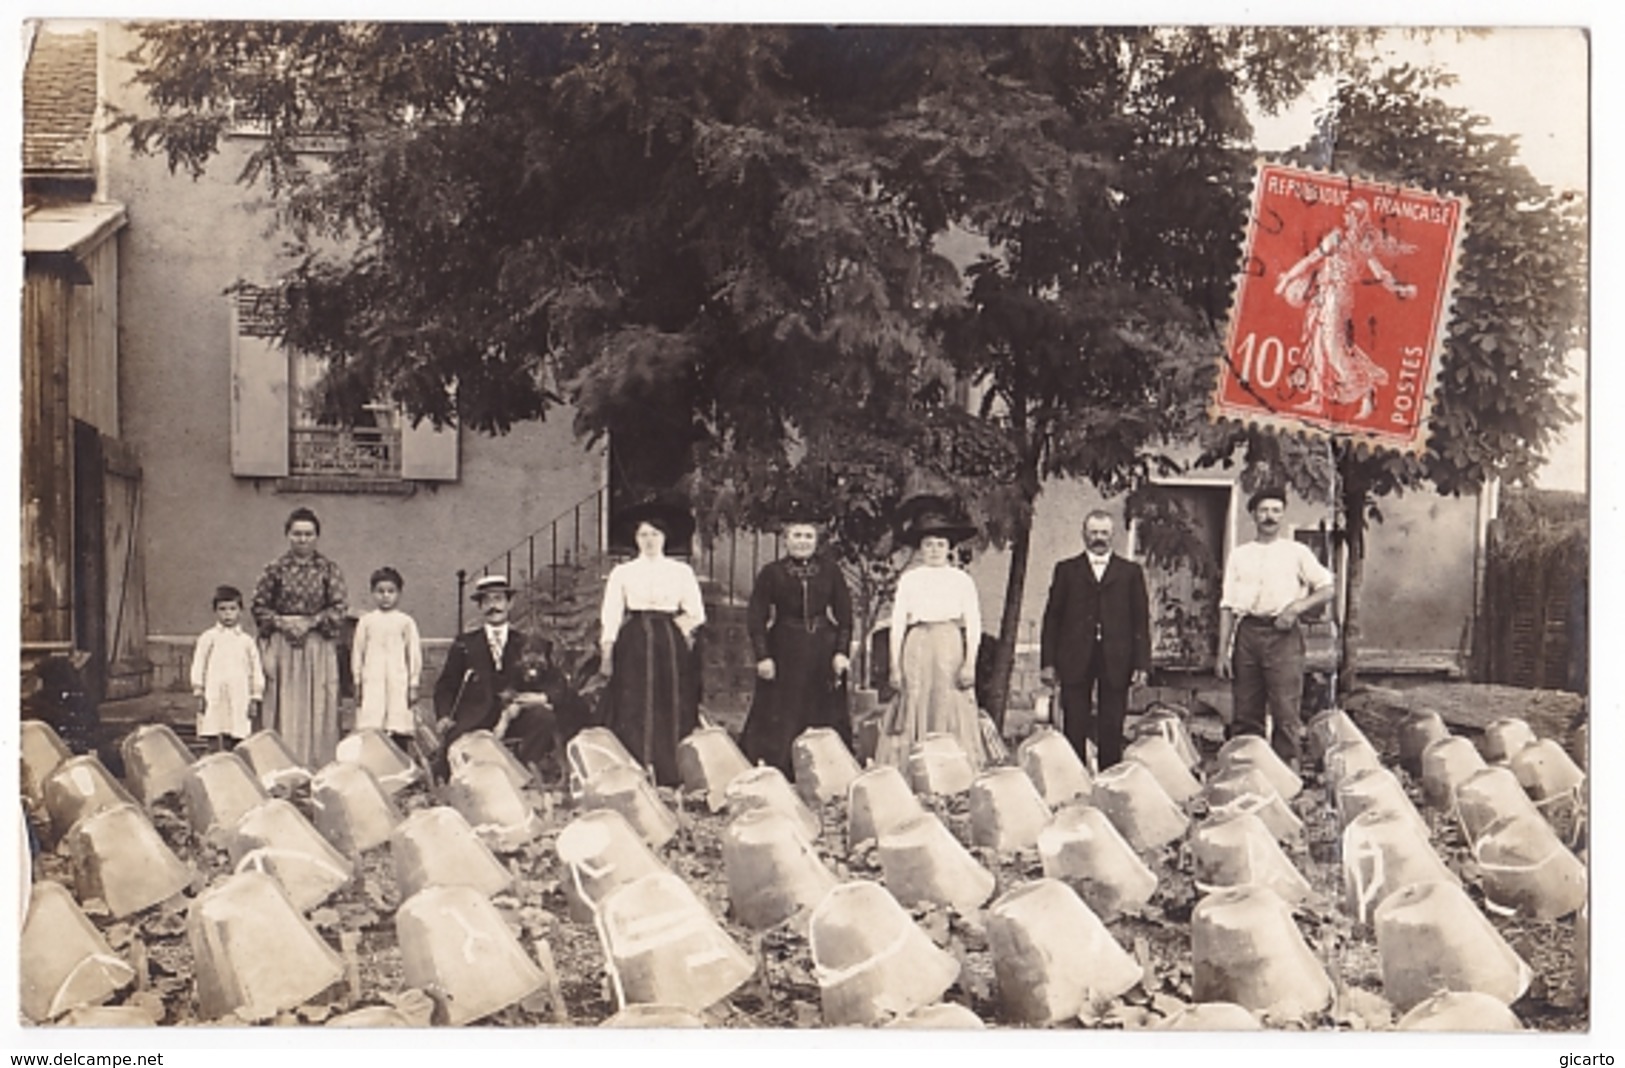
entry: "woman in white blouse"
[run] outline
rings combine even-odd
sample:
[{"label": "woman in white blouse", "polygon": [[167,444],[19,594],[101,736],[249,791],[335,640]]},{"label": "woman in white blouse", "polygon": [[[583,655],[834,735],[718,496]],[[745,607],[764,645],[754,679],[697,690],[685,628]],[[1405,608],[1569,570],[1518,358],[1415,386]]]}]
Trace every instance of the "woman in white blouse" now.
[{"label": "woman in white blouse", "polygon": [[901,575],[894,600],[890,632],[890,684],[897,694],[883,724],[876,759],[902,767],[912,746],[928,734],[947,733],[957,737],[975,767],[987,761],[974,694],[976,648],[983,630],[978,594],[971,576],[949,563],[951,545],[975,535],[975,527],[951,521],[945,511],[925,510],[904,530],[903,540],[916,548],[919,564]]},{"label": "woman in white blouse", "polygon": [[706,620],[698,581],[688,564],[664,556],[666,541],[675,524],[675,518],[656,509],[643,509],[637,520],[635,538],[639,556],[614,568],[609,575],[601,611],[602,670],[610,677],[599,706],[602,717],[632,755],[655,774],[656,781],[664,786],[679,783],[676,754],[679,741],[698,726],[698,667],[693,651],[694,633]]}]

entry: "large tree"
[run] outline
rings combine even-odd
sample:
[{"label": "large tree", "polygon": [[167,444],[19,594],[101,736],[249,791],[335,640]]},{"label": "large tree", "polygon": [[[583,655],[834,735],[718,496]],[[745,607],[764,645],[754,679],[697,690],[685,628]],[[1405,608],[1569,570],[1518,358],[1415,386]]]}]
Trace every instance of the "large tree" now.
[{"label": "large tree", "polygon": [[[924,469],[960,491],[1010,558],[994,694],[1004,700],[1025,579],[1032,506],[1049,477],[1078,476],[1114,493],[1146,478],[1164,442],[1193,432],[1228,300],[1252,147],[1247,113],[1291,100],[1361,35],[1308,30],[1177,28],[905,28],[169,23],[144,25],[133,57],[153,110],[126,118],[133,145],[198,174],[232,122],[258,121],[267,135],[239,177],[270,187],[303,256],[285,281],[288,342],[326,358],[328,413],[341,419],[382,393],[416,415],[498,433],[567,400],[584,436],[647,432],[687,452],[704,520],[765,521],[760,505],[813,482],[885,487],[854,509],[853,544],[914,471]],[[1428,161],[1464,133],[1426,102],[1424,132],[1389,136],[1394,160]],[[1444,405],[1434,418],[1453,427],[1442,486],[1471,482],[1476,429]],[[1382,121],[1378,89],[1352,81],[1339,109],[1339,140]],[[962,272],[942,250],[965,239],[980,251]],[[1363,168],[1403,179],[1409,172],[1373,155]],[[871,475],[840,483],[853,455]],[[312,134],[326,139],[320,157],[299,151]],[[1487,389],[1488,363],[1462,388]]]},{"label": "large tree", "polygon": [[1381,519],[1380,499],[1410,490],[1432,490],[1448,496],[1477,491],[1492,479],[1527,483],[1543,465],[1558,432],[1578,417],[1563,387],[1570,357],[1587,344],[1587,247],[1584,203],[1573,192],[1556,192],[1536,179],[1520,161],[1515,138],[1489,130],[1486,118],[1440,98],[1447,74],[1401,66],[1342,81],[1321,122],[1316,140],[1296,156],[1346,173],[1468,197],[1470,204],[1426,450],[1417,456],[1355,448],[1345,441],[1295,440],[1232,428],[1210,431],[1205,462],[1229,462],[1240,451],[1247,483],[1284,480],[1308,499],[1332,501],[1348,553],[1338,687],[1345,691],[1356,684],[1362,625],[1361,596],[1368,522]]}]

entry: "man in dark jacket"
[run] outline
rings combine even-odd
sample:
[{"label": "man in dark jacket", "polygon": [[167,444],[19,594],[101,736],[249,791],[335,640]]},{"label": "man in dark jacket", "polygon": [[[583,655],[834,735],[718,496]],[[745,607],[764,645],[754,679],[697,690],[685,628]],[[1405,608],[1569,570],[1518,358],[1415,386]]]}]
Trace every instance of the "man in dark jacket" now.
[{"label": "man in dark jacket", "polygon": [[461,634],[453,641],[435,687],[434,705],[442,742],[435,758],[435,776],[443,780],[449,772],[447,757],[452,743],[466,733],[488,729],[500,738],[517,738],[517,757],[540,775],[540,764],[558,745],[558,719],[562,704],[567,715],[575,712],[574,704],[582,700],[564,682],[562,674],[553,664],[551,643],[510,626],[508,617],[514,591],[504,576],[492,575],[477,580],[472,596],[482,616],[482,625]]},{"label": "man in dark jacket", "polygon": [[[1144,685],[1150,665],[1149,603],[1143,571],[1137,563],[1112,552],[1114,521],[1108,513],[1095,510],[1086,517],[1082,528],[1086,552],[1056,565],[1041,628],[1041,682],[1050,688],[1059,684],[1064,733],[1082,758],[1087,760],[1085,740],[1094,740],[1100,770],[1121,761],[1129,686]],[[1093,711],[1098,686],[1099,715]]]}]

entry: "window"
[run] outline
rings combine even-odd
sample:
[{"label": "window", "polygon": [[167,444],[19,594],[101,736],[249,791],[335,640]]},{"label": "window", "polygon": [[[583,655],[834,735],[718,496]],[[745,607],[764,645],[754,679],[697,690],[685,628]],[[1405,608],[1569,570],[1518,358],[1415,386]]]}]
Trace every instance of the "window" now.
[{"label": "window", "polygon": [[320,423],[313,398],[321,372],[320,360],[308,354],[288,351],[277,339],[277,293],[272,289],[244,286],[231,295],[232,341],[232,470],[236,476],[283,479],[299,491],[364,492],[406,492],[415,481],[455,481],[458,477],[457,430],[453,427],[438,429],[425,420],[414,427],[392,403],[369,405],[364,420],[352,428]]}]

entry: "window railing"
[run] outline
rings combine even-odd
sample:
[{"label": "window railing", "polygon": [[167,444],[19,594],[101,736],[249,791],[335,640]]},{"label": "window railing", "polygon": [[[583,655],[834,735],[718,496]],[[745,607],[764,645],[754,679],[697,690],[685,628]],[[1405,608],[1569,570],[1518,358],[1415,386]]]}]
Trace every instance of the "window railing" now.
[{"label": "window railing", "polygon": [[337,427],[296,427],[291,430],[291,474],[298,476],[329,476],[367,478],[398,478],[401,470],[401,435],[398,429],[370,427],[343,428]]}]

